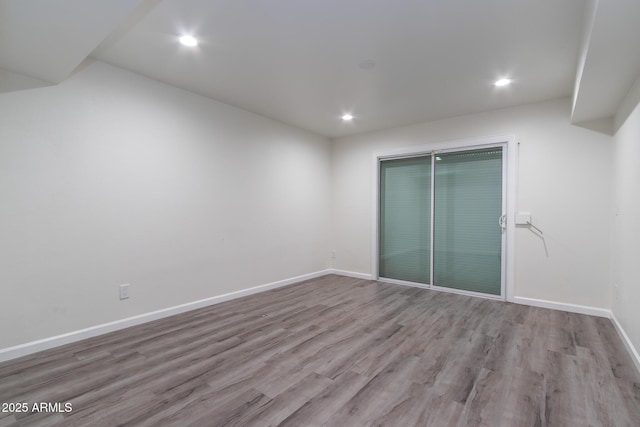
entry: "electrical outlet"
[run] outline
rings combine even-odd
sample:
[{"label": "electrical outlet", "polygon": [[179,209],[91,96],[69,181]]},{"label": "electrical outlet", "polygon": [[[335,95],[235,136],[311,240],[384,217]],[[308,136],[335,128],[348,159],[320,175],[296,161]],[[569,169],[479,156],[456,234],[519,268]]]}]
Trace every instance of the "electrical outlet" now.
[{"label": "electrical outlet", "polygon": [[616,301],[619,300],[619,287],[617,283],[613,285],[614,300]]},{"label": "electrical outlet", "polygon": [[335,250],[331,252],[331,257],[332,259],[336,259],[336,252]]},{"label": "electrical outlet", "polygon": [[532,215],[528,212],[517,212],[515,216],[515,224],[518,225],[526,225],[530,224],[532,220]]},{"label": "electrical outlet", "polygon": [[128,299],[129,297],[129,284],[121,284],[119,288],[119,294],[120,300]]}]

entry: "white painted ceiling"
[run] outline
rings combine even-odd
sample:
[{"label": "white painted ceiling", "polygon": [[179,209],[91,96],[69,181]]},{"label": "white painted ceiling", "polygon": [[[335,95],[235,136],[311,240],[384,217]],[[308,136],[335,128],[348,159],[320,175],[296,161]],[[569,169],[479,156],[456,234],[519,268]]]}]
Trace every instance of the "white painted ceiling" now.
[{"label": "white painted ceiling", "polygon": [[[575,112],[588,111],[587,116],[612,116],[611,107],[593,113],[602,81],[599,63],[612,50],[609,41],[632,38],[639,33],[632,29],[616,39],[618,19],[629,23],[625,28],[639,28],[632,0],[278,0],[0,0],[0,91],[23,89],[26,79],[57,83],[66,77],[87,55],[147,76],[280,121],[330,137],[334,137],[573,95]],[[176,37],[186,31],[201,39],[195,50],[179,45]],[[633,58],[624,73],[622,86],[639,73]],[[491,82],[504,75],[513,79],[511,87],[497,89]],[[355,121],[343,124],[339,118],[343,112],[353,113]],[[358,65],[364,60],[375,60],[375,67],[366,70]],[[624,57],[640,58],[626,47]],[[609,104],[621,101],[613,96]]]},{"label": "white painted ceiling", "polygon": [[25,89],[63,81],[113,30],[140,2],[140,0],[121,0],[110,2],[102,0],[0,0],[0,92],[14,89]]},{"label": "white painted ceiling", "polygon": [[590,0],[588,4],[585,28],[587,46],[583,48],[579,64],[579,74],[576,81],[572,119],[572,123],[582,123],[610,117],[616,112],[618,106],[640,73],[640,0]]}]

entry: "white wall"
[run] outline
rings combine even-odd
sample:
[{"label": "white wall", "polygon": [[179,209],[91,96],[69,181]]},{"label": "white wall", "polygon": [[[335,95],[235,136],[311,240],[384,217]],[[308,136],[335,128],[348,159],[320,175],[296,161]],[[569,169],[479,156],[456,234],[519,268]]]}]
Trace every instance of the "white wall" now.
[{"label": "white wall", "polygon": [[611,280],[613,285],[613,296],[612,311],[636,349],[640,351],[640,310],[638,304],[640,300],[640,104],[636,102],[636,106],[614,136],[614,144],[612,168],[613,174],[613,208],[610,213],[610,220],[613,225]]},{"label": "white wall", "polygon": [[[0,348],[7,347],[147,312],[324,269],[329,266],[330,142],[326,139],[96,61],[57,86],[0,94],[0,333]],[[131,283],[131,299],[118,300],[118,284]]]},{"label": "white wall", "polygon": [[[332,268],[371,274],[372,214],[372,153],[450,140],[511,133],[520,139],[517,209],[532,212],[534,223],[545,232],[548,256],[541,240],[524,227],[516,230],[515,295],[602,308],[610,308],[610,205],[612,175],[621,216],[615,217],[613,277],[621,287],[613,310],[638,347],[640,339],[639,323],[632,304],[640,296],[632,278],[640,276],[634,256],[640,253],[636,240],[639,203],[637,194],[640,114],[637,107],[615,137],[615,157],[611,137],[569,124],[570,100],[565,99],[404,127],[339,139],[330,144],[326,139],[96,61],[60,85],[0,95],[0,348],[6,347],[327,268],[329,249],[337,252]],[[131,283],[131,299],[119,301],[116,293],[120,283]]]},{"label": "white wall", "polygon": [[601,308],[610,308],[609,275],[609,218],[611,137],[570,125],[571,99],[553,101],[403,127],[338,139],[333,142],[333,224],[332,249],[336,251],[333,268],[362,273],[371,273],[372,223],[372,198],[375,183],[372,178],[373,155],[377,152],[438,142],[514,133],[520,140],[516,210],[532,212],[534,224],[544,231],[548,253],[547,257],[542,240],[525,228],[518,228],[516,232],[514,292],[516,296]]}]

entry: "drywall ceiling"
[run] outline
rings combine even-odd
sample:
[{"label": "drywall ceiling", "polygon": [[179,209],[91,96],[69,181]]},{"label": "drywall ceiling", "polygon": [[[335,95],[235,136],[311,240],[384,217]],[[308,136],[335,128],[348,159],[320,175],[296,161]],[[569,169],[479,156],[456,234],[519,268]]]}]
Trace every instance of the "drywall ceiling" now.
[{"label": "drywall ceiling", "polygon": [[92,0],[0,0],[0,92],[27,89],[61,82],[91,53],[100,42],[112,32],[114,27],[139,4],[141,0],[122,0],[114,1]]},{"label": "drywall ceiling", "polygon": [[[604,118],[609,118],[609,125],[613,126],[612,119],[640,72],[640,26],[638,22],[640,18],[640,1],[636,0],[589,0],[586,11],[582,48],[577,75],[572,116],[572,123],[589,125]],[[610,128],[611,133],[616,129]]]},{"label": "drywall ceiling", "polygon": [[[551,1],[517,0],[321,0],[117,0],[0,0],[0,92],[31,88],[61,82],[88,56],[328,137],[334,137],[574,95],[573,122],[610,117],[640,69],[640,49],[635,49],[640,27],[636,25],[640,3],[636,0],[573,0]],[[181,47],[176,38],[185,31],[201,39],[198,48]],[[493,81],[501,77],[513,78],[511,87],[494,88]],[[351,123],[341,123],[340,116],[348,111],[356,117]]]},{"label": "drywall ceiling", "polygon": [[[584,1],[466,0],[289,0],[269,1],[247,0],[163,0],[135,22],[128,22],[113,33],[92,55],[99,59],[173,85],[324,135],[332,137],[566,96],[572,92],[580,40]],[[178,44],[176,36],[188,31],[201,40],[197,49],[188,49]],[[492,86],[494,79],[508,75],[515,80],[511,87],[498,90]],[[339,118],[342,112],[352,112],[356,119],[351,123],[341,123]],[[366,60],[376,61],[372,69],[358,66]]]}]

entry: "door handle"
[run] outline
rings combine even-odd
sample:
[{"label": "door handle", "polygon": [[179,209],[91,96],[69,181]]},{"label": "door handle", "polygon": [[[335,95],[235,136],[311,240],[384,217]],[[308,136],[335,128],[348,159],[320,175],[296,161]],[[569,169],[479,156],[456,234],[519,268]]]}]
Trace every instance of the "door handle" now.
[{"label": "door handle", "polygon": [[500,216],[498,222],[500,228],[504,231],[506,230],[507,217],[506,214],[504,214]]}]

